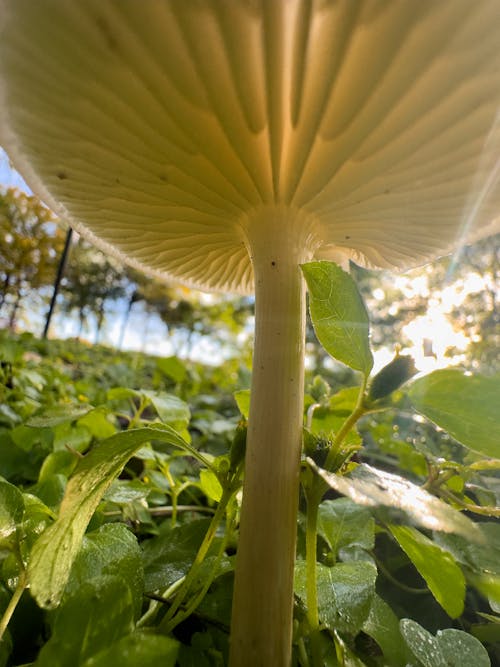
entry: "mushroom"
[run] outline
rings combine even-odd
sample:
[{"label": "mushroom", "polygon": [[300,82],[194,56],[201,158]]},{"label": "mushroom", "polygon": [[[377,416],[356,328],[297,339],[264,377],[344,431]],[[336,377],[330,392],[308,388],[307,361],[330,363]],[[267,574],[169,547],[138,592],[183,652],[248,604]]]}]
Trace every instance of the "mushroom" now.
[{"label": "mushroom", "polygon": [[290,665],[293,586],[303,400],[305,289],[299,265],[312,257],[401,269],[447,252],[455,246],[500,230],[498,181],[500,62],[500,18],[497,0],[392,1],[312,0],[194,0],[189,2],[117,0],[0,0],[0,142],[33,190],[62,217],[98,245],[151,274],[204,289],[255,294],[256,327],[244,491],[234,593],[230,660],[233,667]]}]

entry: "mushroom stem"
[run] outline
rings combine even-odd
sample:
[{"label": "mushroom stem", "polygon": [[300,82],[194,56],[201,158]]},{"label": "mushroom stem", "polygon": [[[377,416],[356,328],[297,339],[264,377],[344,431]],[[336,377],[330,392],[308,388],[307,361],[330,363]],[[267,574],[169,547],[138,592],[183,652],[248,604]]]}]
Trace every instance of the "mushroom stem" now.
[{"label": "mushroom stem", "polygon": [[302,437],[304,390],[305,288],[299,264],[309,259],[314,248],[304,217],[279,209],[254,216],[247,228],[247,243],[253,265],[255,282],[255,340],[244,483],[232,615],[230,665],[234,667],[289,667],[291,659],[293,588],[297,519],[300,457]]}]

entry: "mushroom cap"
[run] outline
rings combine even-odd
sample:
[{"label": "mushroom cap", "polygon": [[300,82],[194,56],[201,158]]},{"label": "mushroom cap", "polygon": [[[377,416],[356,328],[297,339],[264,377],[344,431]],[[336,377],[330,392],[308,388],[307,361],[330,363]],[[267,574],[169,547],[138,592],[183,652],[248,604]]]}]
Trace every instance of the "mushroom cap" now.
[{"label": "mushroom cap", "polygon": [[351,259],[369,266],[405,268],[449,251],[455,246],[500,230],[500,118],[500,6],[497,0],[399,0],[271,0],[151,0],[142,3],[135,0],[0,0],[0,142],[30,186],[51,208],[103,248],[156,275],[206,289],[249,293],[254,286],[246,229],[263,209],[283,208],[308,220],[314,233],[316,258]]}]

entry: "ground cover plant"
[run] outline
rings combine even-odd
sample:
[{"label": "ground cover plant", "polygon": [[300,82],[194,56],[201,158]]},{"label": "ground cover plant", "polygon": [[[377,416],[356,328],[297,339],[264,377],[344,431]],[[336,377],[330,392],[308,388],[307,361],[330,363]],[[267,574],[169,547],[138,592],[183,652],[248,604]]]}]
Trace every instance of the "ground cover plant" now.
[{"label": "ground cover plant", "polygon": [[[0,592],[1,665],[177,665],[223,665],[227,663],[230,615],[249,399],[246,374],[235,361],[212,370],[174,358],[162,359],[69,343],[3,335],[1,339],[0,488],[2,582]],[[330,355],[354,371],[348,386],[334,388],[320,375],[307,377],[295,585],[293,664],[302,667],[326,665],[424,665],[499,665],[500,616],[499,433],[496,414],[499,385],[498,377],[465,374],[455,368],[415,377],[411,358],[397,353],[389,365],[373,377],[367,312],[352,279],[333,263],[315,262],[302,266],[310,294],[311,317],[320,343]]]}]

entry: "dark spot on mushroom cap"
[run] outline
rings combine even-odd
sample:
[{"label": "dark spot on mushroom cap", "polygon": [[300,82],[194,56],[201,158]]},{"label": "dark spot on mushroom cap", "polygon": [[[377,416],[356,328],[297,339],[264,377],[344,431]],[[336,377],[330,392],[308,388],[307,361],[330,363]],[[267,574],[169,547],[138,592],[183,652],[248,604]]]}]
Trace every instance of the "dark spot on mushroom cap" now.
[{"label": "dark spot on mushroom cap", "polygon": [[276,266],[276,262],[275,261],[271,261],[271,266],[274,266],[272,267]]},{"label": "dark spot on mushroom cap", "polygon": [[345,238],[345,240],[349,240],[351,237],[348,235],[346,235]]},{"label": "dark spot on mushroom cap", "polygon": [[160,174],[159,177],[160,180],[164,182],[168,182],[166,181],[168,180],[165,174]]},{"label": "dark spot on mushroom cap", "polygon": [[111,51],[118,51],[117,47],[118,45],[112,29],[107,20],[100,16],[95,18],[95,22],[102,36],[104,37],[106,44]]},{"label": "dark spot on mushroom cap", "polygon": [[68,177],[66,173],[61,171],[56,174],[58,179],[62,180],[66,180]]}]

